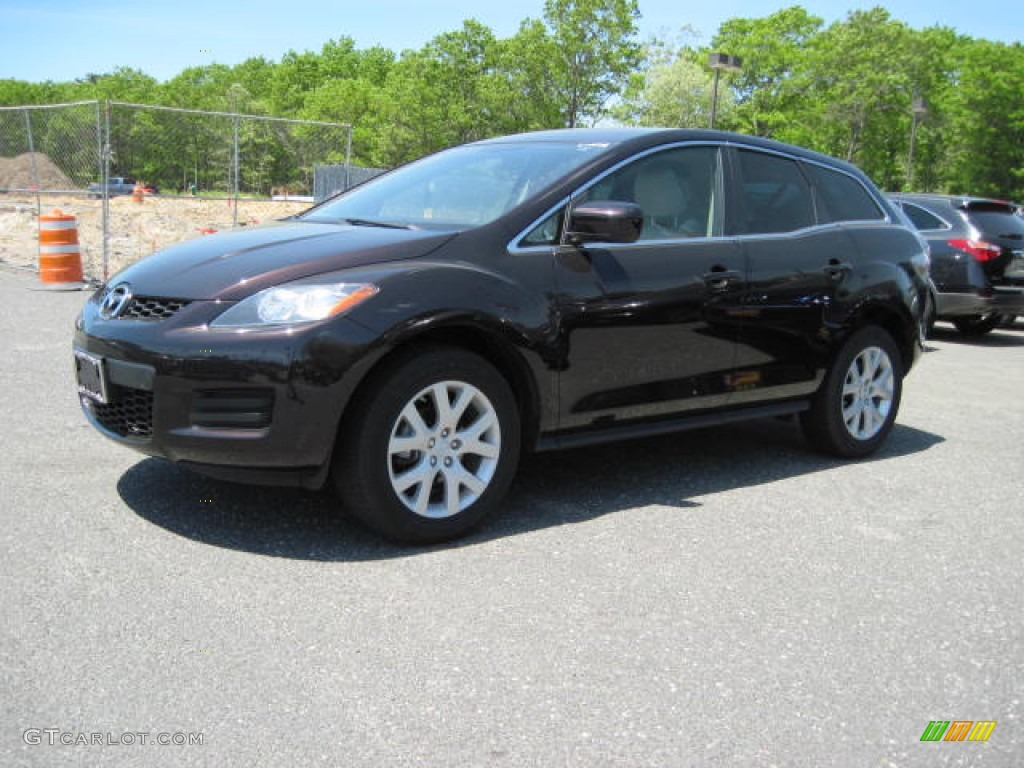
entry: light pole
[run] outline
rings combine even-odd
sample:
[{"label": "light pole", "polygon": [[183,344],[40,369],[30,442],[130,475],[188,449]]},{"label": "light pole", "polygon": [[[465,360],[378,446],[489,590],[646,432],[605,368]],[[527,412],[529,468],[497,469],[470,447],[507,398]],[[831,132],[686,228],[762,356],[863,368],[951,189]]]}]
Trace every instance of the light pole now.
[{"label": "light pole", "polygon": [[713,89],[711,102],[710,119],[710,128],[714,130],[716,118],[720,75],[722,70],[730,72],[739,72],[742,68],[742,60],[740,57],[722,53],[713,52],[709,54],[708,60],[708,64],[714,71]]},{"label": "light pole", "polygon": [[909,144],[908,157],[908,168],[907,173],[908,191],[913,191],[914,183],[914,155],[915,149],[917,128],[918,122],[926,116],[928,111],[927,104],[923,98],[915,96],[912,101],[911,111],[912,113],[912,120]]}]

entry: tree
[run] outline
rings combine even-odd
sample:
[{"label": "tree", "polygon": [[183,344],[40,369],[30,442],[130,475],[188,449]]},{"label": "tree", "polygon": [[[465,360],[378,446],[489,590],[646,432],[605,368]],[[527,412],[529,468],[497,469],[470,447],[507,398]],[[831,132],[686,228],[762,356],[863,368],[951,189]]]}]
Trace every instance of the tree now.
[{"label": "tree", "polygon": [[763,18],[753,19],[733,18],[723,23],[712,41],[711,49],[742,57],[743,69],[729,80],[736,99],[736,111],[721,122],[724,126],[761,136],[781,138],[799,114],[804,104],[804,94],[801,87],[794,82],[794,74],[804,70],[805,49],[821,30],[823,20],[794,5]]},{"label": "tree", "polygon": [[813,101],[806,105],[807,118],[801,125],[794,125],[793,137],[802,143],[859,164],[883,186],[897,189],[905,174],[905,160],[909,129],[908,121],[914,89],[908,57],[893,54],[911,49],[912,32],[904,23],[894,20],[886,10],[877,7],[866,11],[852,11],[845,21],[834,23],[809,43],[804,76],[797,80],[813,94]]},{"label": "tree", "polygon": [[528,19],[522,22],[516,35],[498,44],[498,67],[503,76],[504,91],[499,97],[503,106],[503,131],[510,133],[562,127],[564,117],[555,73],[550,63],[558,56],[557,45],[542,22],[535,19]]},{"label": "tree", "polygon": [[[703,63],[707,55],[685,43],[678,46],[654,40],[645,49],[645,68],[636,74],[624,94],[621,104],[613,109],[613,115],[620,121],[630,125],[699,128],[708,127],[710,120],[710,105],[713,87],[713,74]],[[734,101],[732,89],[725,88],[720,91],[718,107],[719,120],[728,120]],[[688,36],[696,36],[689,30]]]},{"label": "tree", "polygon": [[959,47],[956,59],[957,87],[948,102],[949,119],[953,129],[948,139],[950,149],[945,180],[947,186],[954,192],[1024,199],[1024,102],[1020,94],[1020,85],[1024,78],[1024,47],[981,40],[974,40]]},{"label": "tree", "polygon": [[621,92],[628,82],[631,73],[641,62],[641,47],[636,40],[637,22],[640,16],[636,0],[545,0],[544,16],[552,42],[546,49],[550,56],[554,94],[562,108],[564,127],[575,127],[587,120],[595,120],[603,116],[608,100]]}]

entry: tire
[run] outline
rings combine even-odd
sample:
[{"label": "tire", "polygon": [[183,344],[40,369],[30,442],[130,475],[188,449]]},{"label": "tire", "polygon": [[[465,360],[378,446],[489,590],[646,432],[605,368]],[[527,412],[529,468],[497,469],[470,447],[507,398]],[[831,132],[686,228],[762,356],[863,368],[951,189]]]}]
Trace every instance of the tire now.
[{"label": "tire", "polygon": [[877,450],[886,440],[895,422],[901,398],[903,373],[899,353],[890,335],[881,328],[871,326],[856,331],[837,355],[809,410],[801,414],[802,427],[809,442],[820,451],[841,457],[854,458],[866,456]]},{"label": "tire", "polygon": [[496,369],[479,356],[458,348],[433,346],[397,358],[370,381],[350,410],[354,417],[344,420],[332,477],[345,509],[369,528],[387,538],[401,543],[424,544],[459,538],[469,532],[500,504],[515,474],[520,452],[520,421],[516,400],[508,383]]},{"label": "tire", "polygon": [[954,325],[958,331],[967,336],[980,336],[988,333],[998,326],[1003,320],[1003,316],[996,313],[991,314],[965,317],[958,317],[952,320]]}]

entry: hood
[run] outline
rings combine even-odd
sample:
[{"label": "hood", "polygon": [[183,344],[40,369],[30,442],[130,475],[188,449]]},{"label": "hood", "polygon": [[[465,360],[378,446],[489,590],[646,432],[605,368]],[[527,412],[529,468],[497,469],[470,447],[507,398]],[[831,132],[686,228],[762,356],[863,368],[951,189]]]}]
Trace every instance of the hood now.
[{"label": "hood", "polygon": [[453,233],[335,224],[285,221],[197,238],[157,252],[124,269],[109,280],[108,285],[127,281],[135,294],[194,300],[238,300],[267,287],[327,272],[425,256],[452,238]]}]

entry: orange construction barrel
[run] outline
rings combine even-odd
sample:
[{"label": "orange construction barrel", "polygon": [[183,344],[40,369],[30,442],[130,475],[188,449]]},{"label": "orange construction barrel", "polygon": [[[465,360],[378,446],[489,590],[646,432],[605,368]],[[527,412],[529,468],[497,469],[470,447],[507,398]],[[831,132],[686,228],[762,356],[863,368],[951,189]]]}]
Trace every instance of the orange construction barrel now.
[{"label": "orange construction barrel", "polygon": [[74,290],[82,287],[83,273],[76,218],[72,215],[65,214],[57,208],[49,214],[39,216],[39,275],[44,288]]}]

